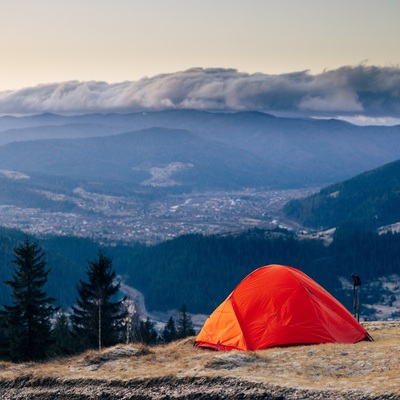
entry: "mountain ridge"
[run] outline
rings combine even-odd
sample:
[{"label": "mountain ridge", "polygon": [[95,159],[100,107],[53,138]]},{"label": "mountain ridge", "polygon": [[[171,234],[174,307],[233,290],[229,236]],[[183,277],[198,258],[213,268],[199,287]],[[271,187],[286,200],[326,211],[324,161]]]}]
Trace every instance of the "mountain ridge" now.
[{"label": "mountain ridge", "polygon": [[[0,169],[16,169],[26,162],[26,158],[35,156],[35,149],[29,149],[29,145],[24,139],[35,140],[42,139],[39,145],[48,146],[47,154],[44,160],[55,151],[48,140],[61,139],[78,140],[91,137],[95,141],[103,137],[158,128],[183,130],[196,137],[203,153],[203,169],[206,169],[206,157],[216,160],[218,155],[219,162],[213,166],[215,176],[219,172],[219,168],[233,166],[232,160],[236,159],[237,167],[241,158],[249,181],[248,186],[279,187],[298,187],[321,186],[347,179],[357,174],[395,160],[400,159],[400,126],[390,127],[361,127],[339,120],[320,120],[284,118],[258,112],[223,113],[187,110],[173,110],[171,111],[148,112],[125,114],[90,114],[74,116],[59,116],[55,114],[45,114],[13,120],[15,127],[11,130],[0,117],[0,150],[2,154],[0,161]],[[235,171],[223,170],[218,180],[226,183],[239,172],[236,166]],[[17,160],[17,155],[11,153],[26,146],[25,156]],[[74,150],[71,155],[63,157],[79,165],[83,164],[83,157],[79,160],[72,160],[75,155]],[[152,143],[153,151],[165,155],[156,141]],[[13,165],[6,165],[7,151],[16,161]],[[10,146],[13,136],[18,137],[19,148]],[[188,154],[181,143],[181,156],[185,158]],[[39,158],[33,171],[41,166]],[[104,164],[108,162],[106,153],[103,153]],[[17,129],[16,122],[25,127]],[[188,149],[193,154],[193,143]],[[144,151],[150,151],[149,143]],[[253,179],[252,175],[258,175],[258,179]],[[241,187],[246,185],[242,178]],[[99,169],[103,165],[99,159]],[[27,127],[29,123],[33,124],[31,128]],[[152,167],[161,167],[155,163]],[[54,160],[55,167],[59,160]],[[212,145],[205,146],[206,141]],[[250,157],[255,161],[253,166]],[[179,161],[171,159],[167,162]],[[177,140],[175,147],[180,145]],[[42,166],[48,172],[52,171]],[[210,153],[213,146],[215,151]],[[265,178],[260,178],[263,173]]]},{"label": "mountain ridge", "polygon": [[[146,129],[107,136],[77,139],[51,139],[11,143],[0,147],[0,168],[27,173],[36,173],[73,178],[78,181],[87,180],[97,180],[106,181],[112,179],[122,182],[129,182],[133,185],[139,185],[145,180],[150,178],[149,169],[153,167],[164,167],[174,162],[189,163],[194,165],[193,170],[183,183],[184,186],[194,185],[201,188],[205,183],[210,187],[255,185],[259,185],[265,175],[260,173],[262,165],[254,155],[223,143],[218,142],[181,129],[149,128]],[[246,173],[251,167],[256,169],[250,174]],[[226,181],[226,176],[231,176],[231,181]],[[182,171],[177,174],[184,176],[186,172]],[[221,153],[225,158],[221,161]]]},{"label": "mountain ridge", "polygon": [[369,229],[376,229],[383,226],[400,222],[400,160],[363,173],[343,182],[331,185],[322,189],[317,193],[304,199],[291,200],[283,209],[286,218],[293,219],[304,226],[313,228],[322,227],[326,229],[343,225],[357,225]]}]

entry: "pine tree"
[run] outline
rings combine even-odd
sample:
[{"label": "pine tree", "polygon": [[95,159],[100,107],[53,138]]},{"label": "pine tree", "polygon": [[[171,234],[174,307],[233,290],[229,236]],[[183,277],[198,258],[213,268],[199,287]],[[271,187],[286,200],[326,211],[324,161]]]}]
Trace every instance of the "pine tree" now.
[{"label": "pine tree", "polygon": [[111,346],[121,341],[123,336],[123,322],[126,317],[126,311],[123,305],[124,299],[115,301],[113,300],[119,292],[120,284],[114,282],[116,274],[112,267],[112,261],[101,248],[98,253],[98,257],[96,261],[88,261],[88,268],[86,272],[88,279],[88,283],[80,280],[78,286],[78,296],[76,306],[72,307],[73,311],[71,318],[73,329],[73,333],[81,345],[81,350],[92,348],[99,348]]},{"label": "pine tree", "polygon": [[134,336],[135,341],[138,342],[143,343],[147,345],[153,345],[157,343],[158,341],[158,335],[154,327],[154,323],[151,322],[149,318],[147,318],[146,321],[140,321],[139,327],[137,329]]},{"label": "pine tree", "polygon": [[70,330],[69,319],[67,315],[62,310],[56,320],[54,326],[52,334],[53,334],[53,340],[52,351],[56,356],[64,355],[68,355],[73,354],[75,349],[74,340]]},{"label": "pine tree", "polygon": [[50,270],[46,268],[43,251],[37,242],[32,242],[27,235],[24,242],[14,250],[15,257],[13,262],[16,266],[10,281],[3,282],[12,288],[12,305],[5,305],[1,313],[2,320],[4,325],[8,344],[8,350],[10,358],[15,361],[43,359],[47,354],[51,341],[51,323],[50,319],[57,309],[53,304],[55,299],[48,297],[43,287],[46,283]]},{"label": "pine tree", "polygon": [[195,332],[191,318],[186,309],[185,303],[182,307],[181,312],[180,312],[177,324],[177,335],[180,339],[195,335]]},{"label": "pine tree", "polygon": [[175,322],[172,316],[171,316],[168,321],[164,328],[161,339],[162,337],[163,342],[168,343],[172,342],[178,338],[178,334],[175,326]]}]

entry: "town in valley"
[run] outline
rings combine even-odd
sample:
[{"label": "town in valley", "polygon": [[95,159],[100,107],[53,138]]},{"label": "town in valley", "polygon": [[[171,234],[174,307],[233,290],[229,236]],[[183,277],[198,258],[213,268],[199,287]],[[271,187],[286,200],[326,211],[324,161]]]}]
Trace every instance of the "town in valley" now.
[{"label": "town in valley", "polygon": [[56,212],[38,208],[24,208],[6,204],[0,205],[0,226],[18,229],[30,234],[38,236],[51,235],[84,237],[100,242],[127,244],[135,242],[154,244],[186,234],[218,234],[241,231],[255,227],[263,229],[273,228],[282,225],[279,219],[280,211],[287,201],[314,193],[316,189],[302,189],[262,191],[253,189],[231,192],[207,192],[169,195],[149,200],[141,198],[106,195],[88,192],[81,188],[76,188],[70,196],[49,192],[40,193],[54,201],[67,201],[75,203],[77,207],[71,212]]}]

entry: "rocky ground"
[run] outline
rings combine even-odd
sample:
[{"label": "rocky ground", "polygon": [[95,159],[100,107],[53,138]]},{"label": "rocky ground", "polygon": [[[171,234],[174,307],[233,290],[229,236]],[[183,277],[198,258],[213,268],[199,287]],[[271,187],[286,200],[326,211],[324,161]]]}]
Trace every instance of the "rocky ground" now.
[{"label": "rocky ground", "polygon": [[229,399],[233,400],[246,398],[254,400],[263,399],[390,399],[399,398],[392,394],[377,396],[370,396],[358,391],[351,391],[343,394],[330,390],[317,391],[287,388],[265,384],[250,383],[239,379],[219,378],[184,378],[178,379],[171,377],[133,380],[128,382],[93,380],[88,382],[79,380],[59,382],[50,380],[32,381],[28,377],[17,381],[11,388],[3,389],[2,400],[33,399],[51,400],[56,399],[68,400],[107,399],[145,400],[156,399],[199,399],[210,400]]},{"label": "rocky ground", "polygon": [[364,325],[375,340],[350,345],[336,344],[302,346],[270,349],[256,352],[216,352],[193,347],[193,338],[163,346],[149,348],[135,345],[122,345],[69,358],[40,363],[13,364],[0,361],[0,398],[4,400],[39,399],[66,399],[70,400],[107,399],[145,400],[150,399],[219,399],[396,399],[400,398],[400,321],[387,322],[369,322]]}]

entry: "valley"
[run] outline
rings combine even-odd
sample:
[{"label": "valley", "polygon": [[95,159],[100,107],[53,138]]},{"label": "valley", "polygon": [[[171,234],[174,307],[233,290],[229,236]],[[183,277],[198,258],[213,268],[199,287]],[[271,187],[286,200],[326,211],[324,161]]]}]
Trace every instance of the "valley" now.
[{"label": "valley", "polygon": [[230,192],[222,191],[182,194],[172,194],[147,200],[140,197],[105,195],[86,191],[81,188],[76,188],[68,195],[43,190],[39,194],[53,201],[73,203],[76,207],[72,211],[65,212],[39,208],[19,207],[15,205],[0,205],[0,226],[17,229],[39,237],[44,235],[73,236],[93,239],[98,242],[117,243],[126,243],[139,242],[149,244],[155,244],[181,235],[197,233],[206,234],[217,234],[240,231],[250,228],[272,228],[278,226],[280,211],[284,204],[291,200],[307,196],[314,193],[317,189],[303,189],[262,191],[254,189]]},{"label": "valley", "polygon": [[[49,265],[65,276],[61,288],[59,282],[53,284],[54,294],[65,307],[72,305],[76,297],[70,289],[99,244],[104,245],[113,257],[116,269],[127,285],[143,292],[150,311],[176,309],[184,301],[193,313],[209,312],[253,268],[270,263],[299,266],[339,297],[350,308],[349,274],[355,272],[363,277],[363,301],[372,306],[363,308],[363,317],[370,319],[398,318],[399,302],[398,285],[381,283],[380,278],[396,283],[398,279],[398,236],[376,234],[385,231],[400,220],[399,186],[400,126],[357,126],[341,121],[277,117],[259,112],[210,112],[191,110],[165,110],[124,114],[93,114],[69,116],[49,114],[21,117],[0,117],[0,227],[16,229],[16,233],[4,231],[2,258],[6,262],[11,259],[10,252],[22,231],[40,239],[49,256]],[[332,233],[344,224],[348,229],[335,239]],[[366,232],[352,232],[359,224],[371,230]],[[275,228],[286,228],[287,232],[276,230],[273,234],[265,233]],[[227,270],[230,278],[220,279]],[[9,278],[4,270],[3,280]]]}]

